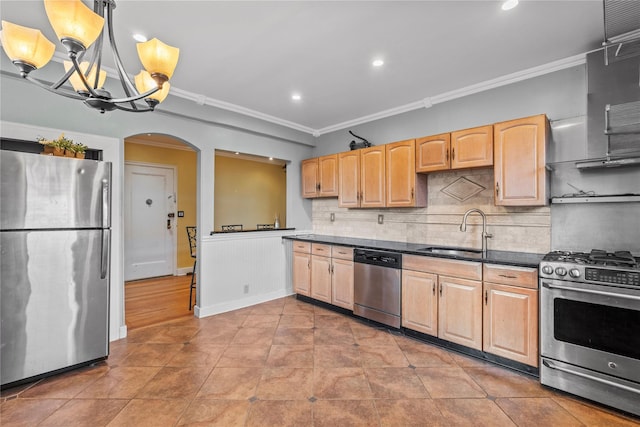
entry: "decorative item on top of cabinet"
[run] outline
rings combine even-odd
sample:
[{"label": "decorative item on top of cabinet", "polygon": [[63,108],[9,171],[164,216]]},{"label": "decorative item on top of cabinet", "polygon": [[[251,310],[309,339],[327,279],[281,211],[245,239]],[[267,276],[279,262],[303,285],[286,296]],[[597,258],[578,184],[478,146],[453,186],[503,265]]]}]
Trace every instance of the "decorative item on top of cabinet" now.
[{"label": "decorative item on top of cabinet", "polygon": [[545,114],[494,124],[494,150],[495,204],[505,206],[545,206],[548,202],[548,175],[545,168],[547,143],[549,132],[549,123]]},{"label": "decorative item on top of cabinet", "polygon": [[484,285],[483,330],[483,351],[490,353],[532,366],[538,367],[539,354],[538,333],[538,274],[537,269],[531,268],[484,264],[483,269]]},{"label": "decorative item on top of cabinet", "polygon": [[302,187],[302,196],[305,198],[328,197],[334,197],[338,196],[338,159],[337,154],[333,154],[325,156],[303,160],[301,163]]},{"label": "decorative item on top of cabinet", "polygon": [[442,134],[420,138],[416,139],[416,172],[427,172],[454,169],[489,166],[493,165],[493,125],[488,125]]},{"label": "decorative item on top of cabinet", "polygon": [[309,296],[311,295],[311,243],[302,241],[294,240],[293,243],[293,273],[292,271],[294,293]]},{"label": "decorative item on top of cabinet", "polygon": [[411,140],[401,141],[385,145],[386,153],[386,207],[422,207],[426,206],[427,200],[427,175],[416,175],[415,166],[415,140]]}]

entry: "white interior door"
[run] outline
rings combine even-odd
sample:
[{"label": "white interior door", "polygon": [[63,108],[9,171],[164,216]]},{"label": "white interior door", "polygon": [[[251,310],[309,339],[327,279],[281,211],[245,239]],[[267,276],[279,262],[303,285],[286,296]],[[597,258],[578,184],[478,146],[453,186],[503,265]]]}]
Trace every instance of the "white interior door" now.
[{"label": "white interior door", "polygon": [[175,195],[174,168],[165,166],[125,163],[125,280],[133,280],[174,274],[176,262],[176,221],[175,214],[176,204]]}]

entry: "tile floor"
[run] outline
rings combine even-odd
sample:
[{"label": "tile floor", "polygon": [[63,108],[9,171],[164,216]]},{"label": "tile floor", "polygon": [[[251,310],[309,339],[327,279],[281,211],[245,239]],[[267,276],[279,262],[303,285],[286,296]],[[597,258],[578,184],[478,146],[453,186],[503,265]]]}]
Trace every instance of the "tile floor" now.
[{"label": "tile floor", "polygon": [[126,339],[111,343],[111,354],[106,362],[40,381],[34,384],[2,392],[0,422],[1,426],[171,426],[194,425],[221,426],[532,426],[639,426],[640,421],[544,388],[535,379],[362,323],[355,319],[289,297],[202,319],[195,318],[131,331]]}]

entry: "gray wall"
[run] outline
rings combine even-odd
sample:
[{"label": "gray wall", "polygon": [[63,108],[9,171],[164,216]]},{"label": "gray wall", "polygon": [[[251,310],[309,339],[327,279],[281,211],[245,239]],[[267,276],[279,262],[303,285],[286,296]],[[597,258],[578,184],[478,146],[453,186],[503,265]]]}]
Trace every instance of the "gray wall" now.
[{"label": "gray wall", "polygon": [[[403,114],[352,127],[353,132],[367,139],[375,145],[463,129],[543,113],[549,117],[552,128],[552,139],[549,146],[547,163],[549,167],[551,197],[576,192],[568,183],[586,191],[592,190],[599,194],[640,193],[640,167],[631,167],[580,171],[575,166],[575,161],[585,159],[587,155],[586,122],[587,95],[586,64],[570,68],[490,90]],[[551,250],[588,250],[595,248],[610,250],[630,250],[640,256],[640,203],[551,205]],[[349,142],[354,139],[346,129],[320,136],[313,152],[314,156],[347,151]],[[577,122],[577,126],[555,130],[556,125]],[[314,229],[325,229],[327,225],[314,219]]]}]

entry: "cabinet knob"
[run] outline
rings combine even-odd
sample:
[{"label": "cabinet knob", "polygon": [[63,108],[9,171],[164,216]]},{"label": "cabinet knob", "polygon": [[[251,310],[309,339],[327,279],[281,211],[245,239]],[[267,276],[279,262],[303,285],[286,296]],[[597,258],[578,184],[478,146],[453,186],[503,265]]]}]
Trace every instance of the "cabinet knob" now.
[{"label": "cabinet knob", "polygon": [[449,151],[450,150],[446,149],[445,154],[445,158],[448,163],[449,160]]},{"label": "cabinet knob", "polygon": [[451,157],[452,161],[455,160],[455,148],[452,148],[452,152]]},{"label": "cabinet knob", "polygon": [[484,298],[485,302],[485,305],[488,305],[488,291],[485,290],[485,294]]},{"label": "cabinet knob", "polygon": [[496,197],[499,197],[500,191],[500,189],[499,182],[496,182]]}]

